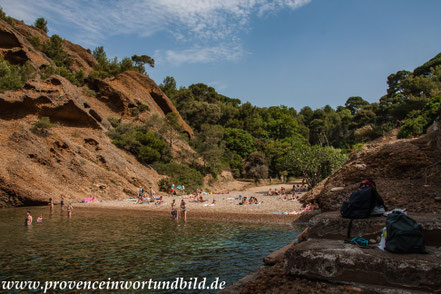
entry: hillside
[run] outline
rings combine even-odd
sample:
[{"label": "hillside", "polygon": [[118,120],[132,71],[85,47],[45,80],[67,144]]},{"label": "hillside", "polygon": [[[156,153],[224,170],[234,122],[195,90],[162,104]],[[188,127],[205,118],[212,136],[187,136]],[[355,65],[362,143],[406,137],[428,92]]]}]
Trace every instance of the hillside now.
[{"label": "hillside", "polygon": [[[179,124],[190,137],[193,133],[191,128],[184,122],[171,101],[149,77],[134,71],[126,71],[114,77],[105,79],[91,78],[81,87],[75,85],[61,75],[53,74],[46,78],[39,73],[52,65],[51,60],[42,51],[35,48],[28,39],[36,35],[43,43],[50,38],[42,31],[18,21],[13,26],[0,19],[0,56],[12,65],[30,64],[37,72],[35,77],[27,81],[23,87],[16,91],[6,91],[0,95],[0,207],[46,203],[50,197],[58,199],[61,194],[69,201],[79,201],[85,197],[96,196],[101,199],[117,199],[135,193],[138,185],[157,187],[157,182],[161,177],[155,170],[138,162],[134,156],[116,147],[105,133],[112,128],[107,118],[113,117],[126,122],[143,121],[154,114],[164,117],[172,111],[177,114]],[[97,62],[89,51],[63,39],[63,47],[70,61],[69,70],[75,73],[89,73]],[[32,131],[33,124],[43,117],[49,117],[50,121],[58,126],[49,129],[48,134]],[[191,150],[187,143],[181,141],[178,148]],[[144,111],[138,111],[142,105]]]}]

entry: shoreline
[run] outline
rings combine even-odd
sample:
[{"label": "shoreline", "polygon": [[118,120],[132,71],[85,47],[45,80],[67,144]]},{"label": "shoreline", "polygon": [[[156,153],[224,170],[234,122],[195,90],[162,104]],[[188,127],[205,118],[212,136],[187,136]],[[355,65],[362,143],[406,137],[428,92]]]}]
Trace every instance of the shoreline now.
[{"label": "shoreline", "polygon": [[[261,214],[253,213],[249,213],[243,214],[239,213],[217,212],[212,212],[190,211],[187,215],[187,221],[194,219],[211,221],[216,220],[224,222],[234,222],[254,224],[288,225],[297,225],[293,224],[302,214],[294,215],[279,215],[260,213]],[[169,209],[168,211],[160,210],[151,210],[141,207],[123,207],[100,205],[89,206],[79,204],[72,204],[75,209],[88,210],[115,210],[145,212],[151,215],[166,217],[171,217]],[[182,221],[180,217],[178,221]]]},{"label": "shoreline", "polygon": [[[302,204],[297,200],[284,200],[284,195],[266,196],[268,189],[279,189],[283,187],[288,191],[293,186],[290,184],[277,184],[274,185],[251,187],[242,191],[232,191],[225,193],[207,194],[203,194],[205,202],[200,203],[189,198],[189,195],[171,196],[163,196],[163,204],[157,205],[153,203],[137,204],[137,199],[129,198],[122,200],[99,200],[94,202],[82,203],[72,203],[73,207],[82,209],[91,208],[142,211],[150,214],[170,216],[171,204],[174,199],[179,213],[181,200],[185,201],[188,212],[187,219],[233,221],[245,223],[277,224],[290,225],[299,218],[302,214],[297,212],[302,211]],[[240,196],[247,197],[255,196],[259,201],[259,205],[253,204],[239,205],[240,200],[236,199]],[[302,194],[297,193],[298,197]]]}]

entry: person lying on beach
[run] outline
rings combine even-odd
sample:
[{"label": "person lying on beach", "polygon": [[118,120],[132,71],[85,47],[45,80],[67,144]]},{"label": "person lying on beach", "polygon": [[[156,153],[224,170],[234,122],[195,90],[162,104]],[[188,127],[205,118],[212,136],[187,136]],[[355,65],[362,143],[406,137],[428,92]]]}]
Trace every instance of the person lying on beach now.
[{"label": "person lying on beach", "polygon": [[247,198],[245,197],[244,196],[239,204],[240,205],[244,205],[249,204],[247,202]]},{"label": "person lying on beach", "polygon": [[306,211],[313,211],[314,209],[314,207],[312,203],[308,203],[310,204],[307,204],[305,209],[303,210]]},{"label": "person lying on beach", "polygon": [[202,195],[200,195],[197,200],[199,203],[203,203],[204,202],[208,200],[204,200]]},{"label": "person lying on beach", "polygon": [[155,202],[155,205],[159,205],[163,203],[163,197],[161,196],[159,196]]},{"label": "person lying on beach", "polygon": [[251,196],[249,200],[249,204],[255,204],[259,203],[256,197],[252,196]]},{"label": "person lying on beach", "polygon": [[27,226],[31,225],[33,220],[30,212],[31,211],[27,211],[26,214],[25,221],[25,225]]},{"label": "person lying on beach", "polygon": [[291,195],[288,193],[284,196],[284,200],[288,201],[289,200],[294,200],[293,195]]}]

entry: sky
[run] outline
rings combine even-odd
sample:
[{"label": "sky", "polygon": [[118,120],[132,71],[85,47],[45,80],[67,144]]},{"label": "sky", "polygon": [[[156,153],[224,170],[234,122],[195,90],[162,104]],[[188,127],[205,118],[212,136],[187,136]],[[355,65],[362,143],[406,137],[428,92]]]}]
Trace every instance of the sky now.
[{"label": "sky", "polygon": [[436,0],[196,0],[0,0],[0,5],[8,15],[32,24],[40,16],[48,21],[49,35],[55,34],[91,50],[103,45],[108,57],[122,57],[145,54],[155,58],[155,68],[147,68],[148,75],[159,85],[166,76],[173,76],[179,86],[188,86],[195,83],[204,83],[213,87],[221,94],[263,107],[285,105],[299,110],[303,107],[321,108],[328,104],[334,107],[341,105],[351,96],[360,96],[370,102],[375,102],[386,93],[388,75],[399,70],[412,70],[441,52],[441,0]]}]

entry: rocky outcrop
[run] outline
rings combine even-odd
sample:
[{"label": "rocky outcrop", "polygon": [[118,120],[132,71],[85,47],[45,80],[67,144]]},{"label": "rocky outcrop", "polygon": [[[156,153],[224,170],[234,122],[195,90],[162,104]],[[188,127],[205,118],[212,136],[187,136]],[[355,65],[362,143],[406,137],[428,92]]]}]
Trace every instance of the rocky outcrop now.
[{"label": "rocky outcrop", "polygon": [[[98,200],[113,199],[122,199],[132,196],[136,196],[137,186],[152,186],[157,189],[156,183],[161,177],[152,169],[142,165],[131,155],[122,151],[112,144],[110,140],[100,128],[96,129],[88,127],[58,127],[52,128],[47,136],[32,132],[28,121],[0,120],[0,207],[47,203],[49,198],[59,201],[61,194],[68,201],[77,202],[84,198],[96,196]],[[26,120],[33,119],[29,115]]]},{"label": "rocky outcrop", "polygon": [[[47,62],[40,64],[36,58],[32,54],[22,59],[23,61],[30,60],[32,64],[36,65],[38,68],[44,65],[49,65],[50,61],[44,54],[33,47],[28,40],[33,37],[39,37],[41,44],[47,42],[49,38],[45,32],[35,27],[27,25],[20,21],[16,20],[15,28],[11,28],[7,23],[0,24],[0,34],[13,30],[15,36],[19,42],[15,44],[14,50],[12,51],[23,52],[31,51],[43,57]],[[68,55],[68,58],[72,61],[69,67],[72,70],[77,72],[81,70],[86,74],[90,73],[97,61],[93,57],[90,51],[79,45],[71,43],[67,40],[63,40],[64,50]],[[1,44],[0,48],[4,48]],[[16,56],[19,53],[15,53]]]},{"label": "rocky outcrop", "polygon": [[111,124],[95,110],[88,108],[86,101],[82,95],[81,89],[70,84],[67,80],[60,76],[55,75],[44,81],[33,80],[28,82],[22,90],[0,94],[0,119],[9,120],[21,119],[30,115],[34,115],[40,117],[49,117],[52,122],[63,124],[65,126],[100,128],[107,129]]},{"label": "rocky outcrop", "polygon": [[301,198],[305,203],[314,199],[318,200],[323,211],[330,211],[339,210],[343,201],[347,200],[352,192],[357,189],[361,180],[372,179],[376,182],[378,191],[389,208],[405,208],[413,212],[434,212],[441,213],[441,204],[434,199],[441,194],[441,179],[439,175],[441,171],[441,165],[439,160],[441,153],[431,133],[419,138],[367,145],[362,151],[352,156],[347,163]]},{"label": "rocky outcrop", "polygon": [[47,66],[50,64],[50,60],[41,52],[33,48],[27,39],[14,28],[0,18],[0,57],[1,57],[7,60],[12,64],[23,64],[27,61],[30,61],[35,68],[39,68],[43,66]]},{"label": "rocky outcrop", "polygon": [[142,105],[147,106],[147,111],[141,113],[141,117],[149,116],[153,113],[159,114],[161,117],[165,117],[168,113],[173,112],[178,114],[179,123],[190,137],[194,132],[184,121],[171,101],[156,84],[155,82],[145,75],[132,71],[127,71],[117,76],[115,79],[89,79],[89,87],[96,92],[96,97],[111,111],[119,114],[125,117],[133,116],[132,112]]},{"label": "rocky outcrop", "polygon": [[[153,114],[157,114],[162,117],[171,112],[179,114],[169,99],[151,79],[137,72],[125,72],[114,78],[102,80],[98,79],[89,79],[89,85],[95,92],[87,86],[77,87],[61,76],[53,75],[44,80],[38,74],[21,89],[0,94],[0,207],[39,204],[46,204],[51,197],[58,201],[62,194],[66,201],[80,201],[84,198],[95,196],[99,199],[121,199],[136,195],[138,185],[151,186],[158,191],[157,183],[162,177],[153,169],[140,163],[130,154],[112,144],[106,133],[112,127],[107,117],[121,118],[124,122],[141,123]],[[38,48],[34,48],[28,40],[37,36],[43,44],[50,38],[41,30],[16,20],[14,27],[0,19],[0,57],[7,59],[11,64],[23,64],[28,62],[37,70],[51,65],[51,60]],[[65,40],[63,46],[71,61],[70,70],[88,73],[92,70],[96,62],[89,50]],[[36,130],[32,125],[43,117],[49,117],[51,123],[55,123],[55,127],[43,132]],[[173,156],[181,151],[194,152],[185,141],[177,139],[170,154]],[[192,136],[192,129],[179,117],[179,121],[188,134]],[[135,112],[141,106],[144,111]]]}]

